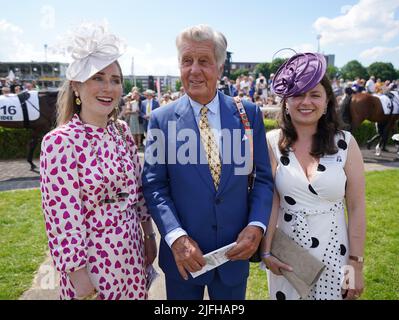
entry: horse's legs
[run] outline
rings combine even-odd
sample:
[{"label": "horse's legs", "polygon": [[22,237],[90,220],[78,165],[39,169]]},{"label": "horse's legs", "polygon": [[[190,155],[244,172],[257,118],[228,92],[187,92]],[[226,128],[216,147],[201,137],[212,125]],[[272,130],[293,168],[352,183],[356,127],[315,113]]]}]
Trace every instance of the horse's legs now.
[{"label": "horse's legs", "polygon": [[372,143],[376,140],[382,136],[379,134],[375,134],[377,135],[374,135],[371,139],[367,140],[366,145],[367,149],[370,150]]},{"label": "horse's legs", "polygon": [[37,167],[33,162],[33,156],[36,146],[37,146],[40,134],[34,130],[32,132],[32,137],[28,147],[29,148],[28,153],[27,161],[31,166],[31,171],[33,171],[37,169]]},{"label": "horse's legs", "polygon": [[378,143],[376,147],[376,154],[378,157],[381,153],[381,151],[387,151],[386,146],[390,129],[389,122],[385,121],[384,122],[380,122],[376,123],[376,126],[378,134],[371,139],[378,138],[379,138]]},{"label": "horse's legs", "polygon": [[383,129],[382,131],[381,146],[383,151],[387,151],[386,146],[386,144],[388,140],[390,131],[391,131],[391,127],[390,122],[387,122],[382,129]]},{"label": "horse's legs", "polygon": [[367,140],[366,145],[367,149],[370,150],[372,143],[376,140],[381,137],[379,130],[378,123],[375,123],[375,127],[377,132],[378,133],[371,138],[372,139]]}]

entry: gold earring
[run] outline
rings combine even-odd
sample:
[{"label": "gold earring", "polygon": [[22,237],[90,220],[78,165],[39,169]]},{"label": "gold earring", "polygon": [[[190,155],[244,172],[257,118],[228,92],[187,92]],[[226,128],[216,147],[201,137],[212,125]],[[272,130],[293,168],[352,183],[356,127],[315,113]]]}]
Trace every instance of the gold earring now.
[{"label": "gold earring", "polygon": [[82,103],[80,99],[78,94],[77,93],[76,91],[75,94],[76,97],[75,100],[76,105],[80,106]]}]

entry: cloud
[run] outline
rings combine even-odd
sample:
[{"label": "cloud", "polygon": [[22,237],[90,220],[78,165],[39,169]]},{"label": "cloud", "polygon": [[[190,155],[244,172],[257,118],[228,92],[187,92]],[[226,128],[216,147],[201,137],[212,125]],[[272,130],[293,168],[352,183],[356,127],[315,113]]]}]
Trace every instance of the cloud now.
[{"label": "cloud", "polygon": [[384,47],[378,46],[363,51],[360,55],[361,58],[366,59],[372,60],[383,59],[387,57],[388,55],[399,54],[399,46],[395,47]]},{"label": "cloud", "polygon": [[[139,49],[135,47],[127,45],[125,53],[118,59],[124,75],[131,75],[132,71],[136,75],[178,75],[178,69],[177,56],[167,57],[160,57],[158,51],[154,50],[152,43],[147,43],[143,45],[143,49]],[[49,47],[49,56],[58,58],[58,61],[67,62],[71,62],[71,58],[68,53],[67,48],[69,41],[70,34],[69,32],[65,35],[57,37],[57,42]]]},{"label": "cloud", "polygon": [[[133,70],[135,75],[178,75],[179,73],[178,69],[177,56],[163,57],[160,55],[159,50],[155,50],[153,45],[148,42],[138,48],[128,45],[127,39],[122,39],[127,45],[125,53],[118,60],[121,66],[124,75],[131,75]],[[62,61],[70,62],[71,60],[67,51],[68,44],[70,43],[76,27],[73,27],[63,35],[57,37],[57,41],[49,47],[49,51],[56,57],[63,59]],[[105,27],[109,32],[113,32],[109,27],[109,23],[107,19],[104,19],[96,23]],[[134,57],[134,66],[132,71],[132,61]],[[81,23],[88,22],[89,21],[84,21]]]},{"label": "cloud", "polygon": [[[45,61],[45,51],[44,47],[39,48],[24,39],[24,32],[22,28],[5,20],[0,20],[0,60],[3,61],[22,62],[37,61]],[[50,61],[65,62],[66,60],[64,55],[52,50],[50,45],[47,51],[47,60]]]},{"label": "cloud", "polygon": [[19,34],[23,33],[23,30],[18,26],[12,24],[3,19],[1,20],[0,21],[0,33],[6,33],[4,34],[10,33],[11,35],[14,34]]},{"label": "cloud", "polygon": [[[135,75],[179,75],[177,55],[169,56],[162,56],[154,47],[151,43],[147,43],[140,49],[128,45],[126,52],[119,60],[124,74],[129,76],[132,72],[132,57],[134,57],[134,71]],[[30,40],[26,41],[24,32],[22,28],[4,19],[0,21],[0,61],[22,62],[37,61],[45,61],[46,56],[44,46],[38,47],[34,45]],[[57,36],[54,43],[48,43],[47,52],[47,61],[52,62],[71,62],[71,59],[66,49],[69,42],[68,40],[72,33],[73,28],[64,34]],[[103,21],[102,24],[107,25],[107,21]]]},{"label": "cloud", "polygon": [[399,34],[399,20],[395,20],[395,10],[399,8],[399,2],[396,0],[360,0],[358,4],[351,6],[345,6],[341,9],[342,15],[334,18],[320,17],[314,22],[313,26],[317,33],[321,35],[321,44],[326,45],[331,44],[340,45],[358,43],[369,43],[380,40],[387,42],[391,40]]}]

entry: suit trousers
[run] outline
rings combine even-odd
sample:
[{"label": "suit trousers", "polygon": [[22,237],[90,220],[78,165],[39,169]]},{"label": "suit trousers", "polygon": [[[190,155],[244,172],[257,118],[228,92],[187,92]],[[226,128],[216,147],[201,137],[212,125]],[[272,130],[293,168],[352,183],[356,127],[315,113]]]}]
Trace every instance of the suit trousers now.
[{"label": "suit trousers", "polygon": [[[204,300],[204,295],[205,285],[192,284],[183,280],[177,280],[170,277],[166,276],[166,282],[167,300]],[[218,273],[217,268],[214,273],[214,277],[210,283],[206,285],[207,287],[210,300],[245,300],[247,281],[247,279],[243,282],[235,286],[228,286],[222,282]]]}]

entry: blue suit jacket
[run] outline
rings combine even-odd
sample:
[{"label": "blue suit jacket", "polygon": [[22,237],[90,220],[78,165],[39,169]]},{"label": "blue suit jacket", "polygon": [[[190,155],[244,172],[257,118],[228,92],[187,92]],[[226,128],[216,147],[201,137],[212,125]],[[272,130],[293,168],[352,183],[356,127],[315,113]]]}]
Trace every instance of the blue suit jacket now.
[{"label": "blue suit jacket", "polygon": [[[140,117],[144,117],[146,114],[147,102],[149,101],[146,99],[142,101],[141,100],[140,111]],[[153,99],[152,102],[152,111],[160,107],[160,106],[157,100]]]},{"label": "blue suit jacket", "polygon": [[[148,120],[143,117],[146,115],[147,102],[148,100],[146,99],[142,101],[141,100],[139,116],[142,120],[145,127],[146,128],[148,124]],[[152,101],[152,110],[150,111],[153,111],[158,108],[160,107],[159,102],[154,99]]]},{"label": "blue suit jacket", "polygon": [[[179,274],[171,249],[164,240],[166,234],[179,227],[183,228],[198,244],[204,254],[236,241],[238,235],[251,221],[260,221],[267,226],[271,210],[273,191],[273,183],[261,111],[253,103],[243,102],[254,132],[254,162],[257,167],[255,184],[252,192],[248,196],[248,175],[234,175],[234,170],[238,165],[234,163],[223,163],[220,184],[216,192],[208,164],[181,164],[170,161],[180,148],[180,153],[189,144],[185,141],[178,141],[168,130],[168,122],[173,121],[176,125],[177,134],[184,129],[190,129],[197,134],[191,146],[198,156],[202,147],[199,130],[187,94],[174,102],[154,111],[150,119],[149,128],[161,130],[165,137],[164,143],[148,140],[146,150],[143,174],[143,192],[150,212],[161,234],[159,265],[167,276],[184,281]],[[244,151],[244,129],[233,99],[219,92],[222,129],[239,129],[241,133],[239,149]],[[241,283],[247,278],[249,271],[249,261],[226,262],[217,269],[224,284],[233,286]],[[215,269],[194,279],[190,277],[189,282],[200,284],[209,284],[214,276]],[[148,164],[149,155],[153,153],[156,145],[158,155],[164,155],[164,163]]]}]

